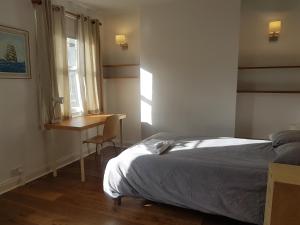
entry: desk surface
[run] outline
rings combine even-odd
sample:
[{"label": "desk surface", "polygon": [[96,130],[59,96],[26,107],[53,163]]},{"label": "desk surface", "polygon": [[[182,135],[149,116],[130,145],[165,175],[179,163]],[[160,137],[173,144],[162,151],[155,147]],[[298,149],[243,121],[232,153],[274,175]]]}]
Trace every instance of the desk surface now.
[{"label": "desk surface", "polygon": [[[101,125],[103,125],[108,117],[112,115],[112,114],[101,114],[97,115],[92,115],[76,117],[71,119],[62,121],[62,122],[51,124],[45,124],[45,128],[50,130],[51,129],[70,130],[83,130]],[[116,114],[119,115],[119,119],[121,120],[126,118],[126,114]]]}]

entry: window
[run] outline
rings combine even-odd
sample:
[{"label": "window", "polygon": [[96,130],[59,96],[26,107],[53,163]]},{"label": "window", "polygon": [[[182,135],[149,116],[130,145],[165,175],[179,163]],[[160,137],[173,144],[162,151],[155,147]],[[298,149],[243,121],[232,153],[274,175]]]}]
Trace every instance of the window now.
[{"label": "window", "polygon": [[82,102],[82,98],[80,90],[80,85],[78,71],[78,42],[76,39],[72,38],[67,38],[68,61],[69,85],[70,83],[70,103],[71,105],[72,115],[77,116],[81,115],[83,112]]}]

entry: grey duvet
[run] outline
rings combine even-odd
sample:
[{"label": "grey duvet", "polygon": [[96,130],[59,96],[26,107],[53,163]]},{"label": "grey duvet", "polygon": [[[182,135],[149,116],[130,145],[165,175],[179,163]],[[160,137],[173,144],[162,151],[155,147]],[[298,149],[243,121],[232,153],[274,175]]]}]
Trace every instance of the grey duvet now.
[{"label": "grey duvet", "polygon": [[139,197],[154,201],[196,210],[207,213],[221,215],[242,221],[257,224],[263,224],[264,207],[267,181],[268,165],[275,157],[271,141],[230,138],[195,138],[179,137],[164,133],[160,133],[147,139],[175,140],[174,145],[161,155],[152,154],[142,142],[129,148],[108,162],[104,175],[103,186],[105,193],[114,198],[126,196]]}]

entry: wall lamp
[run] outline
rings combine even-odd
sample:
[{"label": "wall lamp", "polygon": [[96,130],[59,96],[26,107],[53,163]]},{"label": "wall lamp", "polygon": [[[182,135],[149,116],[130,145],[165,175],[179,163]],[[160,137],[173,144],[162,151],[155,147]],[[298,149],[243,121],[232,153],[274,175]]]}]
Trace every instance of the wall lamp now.
[{"label": "wall lamp", "polygon": [[127,38],[126,36],[122,34],[119,34],[115,36],[115,40],[117,45],[121,45],[120,46],[123,50],[127,50],[128,48]]},{"label": "wall lamp", "polygon": [[271,42],[278,41],[280,35],[282,24],[281,20],[276,20],[278,21],[273,21],[269,22],[269,41]]}]

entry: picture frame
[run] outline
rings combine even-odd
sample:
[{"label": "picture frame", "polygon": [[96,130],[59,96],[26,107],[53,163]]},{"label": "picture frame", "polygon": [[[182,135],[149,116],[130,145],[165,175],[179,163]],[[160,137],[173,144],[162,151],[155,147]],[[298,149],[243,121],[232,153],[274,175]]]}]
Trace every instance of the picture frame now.
[{"label": "picture frame", "polygon": [[25,30],[20,29],[2,25],[0,25],[0,79],[31,79],[31,70],[30,57],[29,36],[29,32]]}]

